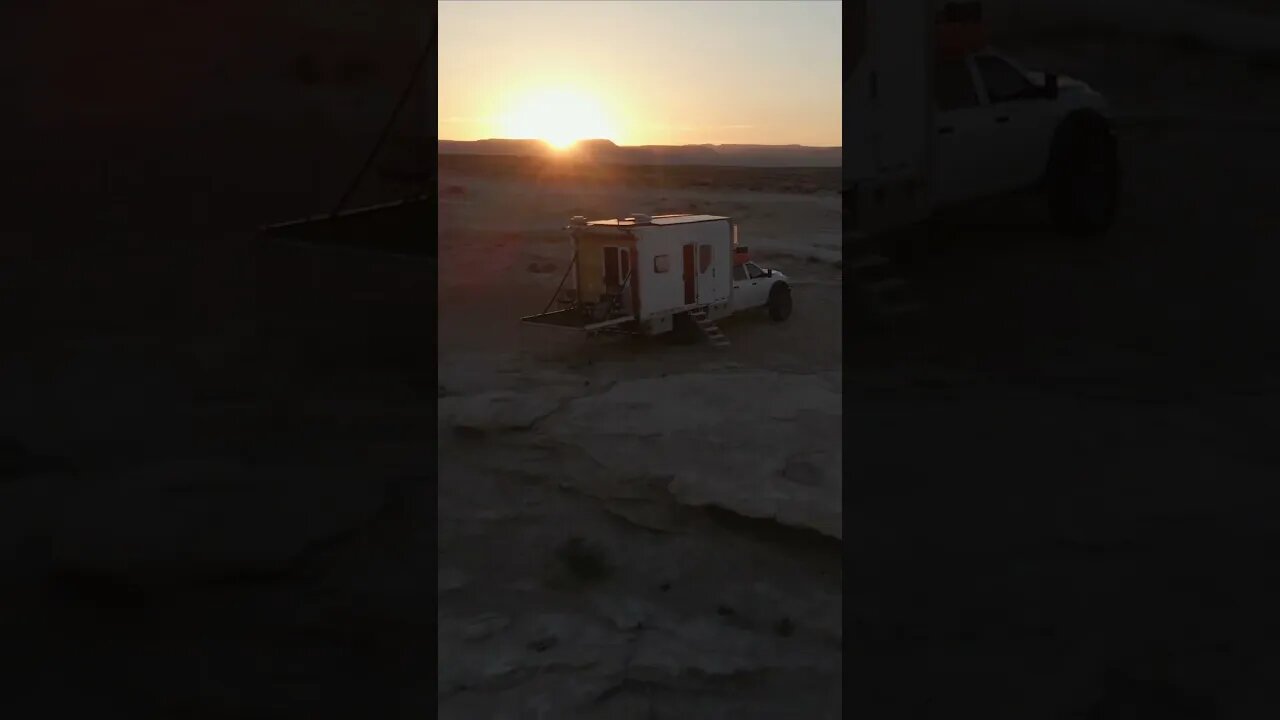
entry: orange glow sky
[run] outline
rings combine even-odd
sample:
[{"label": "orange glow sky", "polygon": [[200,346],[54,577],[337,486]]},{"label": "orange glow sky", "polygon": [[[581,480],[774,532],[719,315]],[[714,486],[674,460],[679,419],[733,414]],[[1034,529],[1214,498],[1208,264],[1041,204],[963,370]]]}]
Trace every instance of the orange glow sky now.
[{"label": "orange glow sky", "polygon": [[439,2],[439,135],[440,139],[537,138],[562,146],[583,138],[607,138],[621,145],[729,143],[828,146],[841,145],[841,3],[835,0],[665,2],[661,0],[541,2],[531,1],[455,0]]}]

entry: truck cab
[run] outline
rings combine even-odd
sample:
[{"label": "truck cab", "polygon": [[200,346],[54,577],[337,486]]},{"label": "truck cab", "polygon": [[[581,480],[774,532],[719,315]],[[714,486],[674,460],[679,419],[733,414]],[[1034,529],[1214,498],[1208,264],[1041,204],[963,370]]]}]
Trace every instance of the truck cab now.
[{"label": "truck cab", "polygon": [[1049,168],[1055,136],[1065,119],[1075,112],[1089,111],[1109,120],[1111,113],[1105,98],[1084,83],[1074,79],[1025,70],[1019,62],[988,46],[977,51],[938,58],[935,74],[937,145],[934,172],[934,207],[943,208],[982,198],[1033,188],[1040,184]]},{"label": "truck cab", "polygon": [[790,294],[789,281],[786,275],[779,271],[763,267],[751,259],[733,264],[731,309],[734,313],[757,308],[768,308],[775,320],[784,320],[790,313]]}]

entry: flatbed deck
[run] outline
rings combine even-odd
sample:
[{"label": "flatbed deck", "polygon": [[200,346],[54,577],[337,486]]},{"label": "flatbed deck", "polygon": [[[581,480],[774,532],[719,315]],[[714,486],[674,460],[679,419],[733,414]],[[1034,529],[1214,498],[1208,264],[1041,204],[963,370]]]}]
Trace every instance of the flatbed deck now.
[{"label": "flatbed deck", "polygon": [[558,328],[591,332],[622,325],[634,321],[632,316],[626,315],[596,322],[588,322],[582,310],[571,308],[521,318],[521,322]]}]

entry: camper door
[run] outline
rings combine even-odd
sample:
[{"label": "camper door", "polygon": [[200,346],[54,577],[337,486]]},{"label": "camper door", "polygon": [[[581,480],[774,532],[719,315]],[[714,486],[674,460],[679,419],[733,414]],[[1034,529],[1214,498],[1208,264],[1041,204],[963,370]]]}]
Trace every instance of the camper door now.
[{"label": "camper door", "polygon": [[623,307],[626,312],[633,313],[636,304],[637,288],[637,278],[633,273],[634,264],[632,251],[626,246],[604,246],[602,250],[603,254],[603,281],[605,289],[612,291],[617,288],[626,287],[623,296]]},{"label": "camper door", "polygon": [[732,254],[731,256],[732,232],[731,226],[727,221],[722,222],[698,223],[696,263],[697,299],[698,304],[708,305],[726,301],[730,295]]}]

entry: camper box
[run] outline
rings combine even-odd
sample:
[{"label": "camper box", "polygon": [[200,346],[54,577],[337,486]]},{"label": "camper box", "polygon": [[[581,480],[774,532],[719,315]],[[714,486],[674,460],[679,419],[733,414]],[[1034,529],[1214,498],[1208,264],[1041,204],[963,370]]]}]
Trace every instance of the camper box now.
[{"label": "camper box", "polygon": [[[697,308],[713,318],[729,314],[736,235],[736,228],[729,217],[691,214],[650,216],[638,214],[629,217],[588,222],[578,216],[569,226],[574,256],[558,289],[541,314],[523,318],[523,322],[595,332],[609,329],[655,336],[673,329],[673,316]],[[548,312],[557,299],[567,308]]]}]

